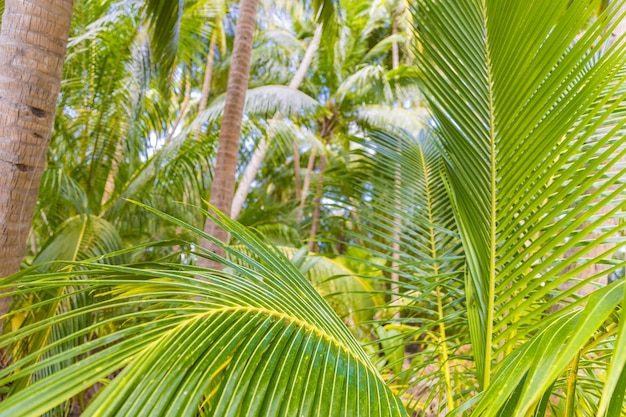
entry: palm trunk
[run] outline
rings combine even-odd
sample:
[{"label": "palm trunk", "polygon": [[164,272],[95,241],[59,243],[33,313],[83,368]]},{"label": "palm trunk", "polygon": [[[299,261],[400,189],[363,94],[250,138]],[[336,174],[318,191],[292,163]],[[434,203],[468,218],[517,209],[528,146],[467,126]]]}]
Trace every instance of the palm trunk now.
[{"label": "palm trunk", "polygon": [[[252,156],[241,179],[234,198],[231,213],[232,219],[237,219],[249,192],[251,186],[260,168],[269,148],[269,144],[266,138],[261,138],[259,143]],[[298,70],[289,84],[290,88],[297,90],[303,81],[310,67],[311,63],[320,43],[322,32],[322,26],[318,26],[315,32],[314,36],[307,49]],[[299,184],[299,155],[295,155],[298,147],[297,141],[294,139],[294,161],[297,179],[297,184]]]},{"label": "palm trunk", "polygon": [[[0,35],[0,226],[0,278],[18,271],[25,251],[41,177],[45,165],[60,85],[73,8],[73,0],[6,0]],[[11,300],[3,296],[0,300],[0,316],[7,312]]]},{"label": "palm trunk", "polygon": [[217,38],[217,32],[214,30],[212,34],[208,53],[206,66],[201,97],[199,105],[199,113],[202,113],[206,108],[211,87],[213,70],[215,57],[215,53]]},{"label": "palm trunk", "polygon": [[[225,213],[230,213],[234,191],[236,169],[244,106],[248,82],[258,0],[241,0],[239,4],[239,12],[232,57],[232,63],[228,80],[226,98],[222,120],[215,168],[211,191],[210,202],[217,209]],[[221,242],[227,243],[230,235],[208,218],[204,227],[205,232]],[[202,239],[201,247],[223,257],[224,251],[213,243],[206,239]],[[201,257],[198,264],[202,267],[221,269],[221,264],[209,260]]]},{"label": "palm trunk", "polygon": [[[215,52],[217,39],[217,35],[215,30],[213,30],[209,47],[205,72],[204,76],[201,96],[199,104],[198,113],[199,114],[203,113],[207,106],[209,94],[210,94],[212,78],[215,56]],[[201,126],[200,124],[195,128],[194,137],[197,140],[201,130]]]},{"label": "palm trunk", "polygon": [[306,203],[306,199],[308,192],[313,171],[315,166],[316,154],[316,149],[314,148],[310,152],[307,168],[305,175],[304,182],[301,192],[299,193],[300,197],[300,204],[298,209],[297,218],[298,223],[302,222],[303,219],[304,207]]},{"label": "palm trunk", "polygon": [[290,82],[289,87],[294,89],[298,89],[304,80],[309,69],[313,59],[319,47],[321,39],[322,33],[322,27],[320,24],[316,29],[314,36],[308,46],[302,61],[296,73]]},{"label": "palm trunk", "polygon": [[312,220],[312,226],[310,232],[308,247],[310,252],[316,251],[320,248],[316,240],[316,236],[318,232],[320,223],[321,206],[321,202],[323,195],[323,186],[324,172],[326,160],[324,153],[321,152],[319,162],[319,173],[316,194],[314,204],[314,210]]},{"label": "palm trunk", "polygon": [[[303,197],[301,190],[300,161],[299,144],[295,140],[293,144],[294,166],[294,183],[295,189],[296,199],[302,201],[302,199],[306,198],[306,193]],[[319,36],[318,45],[321,39],[322,29],[321,25],[317,27],[315,36],[318,36],[318,30],[319,32]],[[302,213],[301,208],[298,214],[298,222],[300,222],[302,217]]]}]

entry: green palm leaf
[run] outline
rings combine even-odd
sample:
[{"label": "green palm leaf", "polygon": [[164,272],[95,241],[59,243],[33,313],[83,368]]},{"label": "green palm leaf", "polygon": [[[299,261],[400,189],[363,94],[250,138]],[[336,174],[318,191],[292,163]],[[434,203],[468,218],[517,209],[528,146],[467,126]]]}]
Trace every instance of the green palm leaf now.
[{"label": "green palm leaf", "polygon": [[[540,2],[464,1],[454,6],[438,1],[417,1],[414,16],[419,27],[418,38],[424,52],[418,56],[424,74],[423,83],[445,150],[455,213],[467,259],[468,270],[466,288],[471,339],[482,387],[488,387],[498,357],[505,356],[538,328],[548,309],[563,308],[563,314],[575,307],[567,302],[567,297],[576,297],[577,289],[609,272],[602,272],[578,282],[575,277],[625,244],[621,241],[598,255],[584,257],[624,228],[611,222],[624,208],[623,191],[626,187],[621,179],[626,172],[618,163],[626,154],[626,148],[613,136],[625,121],[611,122],[610,117],[624,97],[622,70],[626,57],[623,44],[618,43],[598,57],[594,46],[606,40],[610,32],[604,23],[612,21],[620,2],[594,22],[598,2],[572,1]],[[572,282],[570,290],[559,292],[559,286]],[[586,241],[595,232],[596,240]]]},{"label": "green palm leaf", "polygon": [[624,395],[626,392],[626,311],[623,307],[626,303],[626,288],[625,288],[624,297],[622,305],[622,316],[620,321],[620,325],[614,351],[611,360],[611,364],[607,376],[607,381],[602,392],[601,402],[598,407],[597,416],[605,416],[616,417],[620,415],[623,409]]},{"label": "green palm leaf", "polygon": [[[223,260],[237,275],[204,270],[189,266],[161,266],[148,269],[83,263],[73,264],[82,270],[37,275],[27,271],[15,277],[12,286],[18,285],[21,292],[74,285],[75,292],[110,292],[110,298],[28,325],[0,338],[1,347],[52,324],[62,323],[79,314],[102,315],[104,311],[124,307],[130,312],[103,320],[65,337],[71,341],[98,330],[102,337],[38,360],[49,346],[26,356],[0,372],[0,383],[6,384],[29,375],[38,369],[69,360],[76,362],[35,382],[0,403],[0,416],[16,415],[36,416],[61,403],[114,373],[121,371],[102,390],[85,410],[84,415],[172,416],[192,416],[198,413],[217,416],[234,415],[264,416],[303,415],[343,416],[348,415],[404,416],[403,406],[385,385],[377,370],[341,321],[292,264],[277,250],[268,246],[241,227],[223,218],[219,222],[255,256],[249,256],[227,247],[230,256],[238,258],[238,264]],[[177,223],[201,234],[199,230],[170,218]],[[105,332],[113,325],[117,327],[110,333]],[[53,302],[45,299],[39,305]],[[73,279],[81,278],[79,286]]]},{"label": "green palm leaf", "polygon": [[185,0],[149,0],[145,2],[145,8],[151,30],[151,45],[153,49],[155,57],[155,61],[163,74],[168,74],[172,70],[178,50],[178,46],[180,39],[180,24],[183,14]]},{"label": "green palm leaf", "polygon": [[[355,202],[358,219],[355,232],[350,236],[372,257],[384,260],[385,264],[376,268],[385,272],[384,276],[370,276],[380,295],[388,300],[377,313],[382,355],[389,354],[387,368],[393,370],[392,380],[400,386],[405,394],[409,409],[419,412],[429,409],[441,414],[455,407],[455,397],[460,397],[463,391],[475,384],[471,376],[454,363],[466,364],[468,359],[456,351],[467,342],[458,336],[466,333],[466,318],[463,312],[464,297],[462,284],[464,259],[443,174],[444,163],[437,138],[423,132],[416,137],[395,127],[394,115],[420,116],[416,111],[394,109],[378,123],[392,133],[369,131],[368,140],[362,141],[363,149],[348,170],[349,179],[342,176],[334,178],[337,183],[349,183],[352,188],[350,195]],[[404,355],[403,344],[410,344],[416,352]],[[402,370],[404,360],[410,361],[409,366]]]},{"label": "green palm leaf", "polygon": [[[555,379],[564,372],[573,356],[582,349],[594,332],[609,316],[614,309],[624,298],[625,282],[619,282],[596,292],[589,296],[588,303],[584,309],[560,316],[546,325],[544,329],[531,340],[513,354],[502,366],[494,378],[493,383],[484,393],[482,400],[474,410],[474,415],[489,416],[496,416],[515,389],[521,390],[517,403],[512,409],[512,415],[526,415],[534,405],[538,404],[545,391],[549,389]],[[618,412],[615,416],[620,416],[622,406],[620,401]]]},{"label": "green palm leaf", "polygon": [[123,243],[115,227],[105,220],[91,215],[79,215],[70,218],[63,223],[42,248],[33,261],[33,265],[37,265],[62,260],[74,261],[100,257],[123,249]]}]

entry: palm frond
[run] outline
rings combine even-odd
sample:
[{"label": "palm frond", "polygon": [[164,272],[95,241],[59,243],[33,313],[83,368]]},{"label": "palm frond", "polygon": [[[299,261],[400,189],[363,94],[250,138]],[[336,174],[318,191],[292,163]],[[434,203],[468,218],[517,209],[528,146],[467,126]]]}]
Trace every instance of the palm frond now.
[{"label": "palm frond", "polygon": [[[141,306],[142,310],[103,320],[67,336],[65,340],[73,340],[115,324],[116,329],[105,336],[38,360],[50,347],[45,347],[0,371],[0,384],[26,377],[42,367],[70,359],[75,363],[36,381],[5,399],[0,405],[0,415],[39,415],[118,371],[85,410],[84,415],[185,416],[200,413],[223,416],[226,412],[247,415],[281,416],[294,414],[306,416],[322,414],[332,416],[357,415],[404,416],[403,406],[385,385],[377,370],[341,321],[288,259],[277,250],[265,244],[249,232],[224,218],[216,220],[256,255],[252,258],[231,248],[224,248],[246,266],[223,260],[238,276],[185,266],[152,268],[147,269],[84,263],[76,264],[81,270],[38,275],[26,272],[12,278],[22,292],[75,285],[75,292],[92,292],[110,289],[111,298],[28,325],[0,338],[0,347],[55,323],[63,323],[77,314],[99,315],[110,308]],[[172,218],[175,223],[198,233],[202,232]],[[71,279],[80,277],[80,287]],[[44,299],[39,306],[52,302]]]},{"label": "palm frond", "polygon": [[[246,97],[246,101],[244,111],[249,114],[257,114],[255,115],[280,113],[286,115],[296,114],[303,112],[311,111],[317,108],[320,104],[316,100],[305,94],[297,90],[285,86],[277,85],[269,85],[248,90]],[[213,122],[217,120],[222,115],[225,99],[225,95],[221,95],[214,100],[208,107],[203,114],[200,114],[194,124],[198,123]]]},{"label": "palm frond", "polygon": [[381,102],[383,103],[392,101],[392,93],[385,69],[379,65],[366,65],[346,78],[339,87],[336,94],[336,98],[339,103],[348,99],[360,104],[364,102]]},{"label": "palm frond", "polygon": [[624,393],[626,393],[626,311],[623,306],[626,306],[626,287],[622,304],[622,309],[617,338],[612,352],[610,366],[607,373],[606,383],[603,388],[600,402],[598,406],[597,415],[611,417],[620,415],[623,411],[624,405]]},{"label": "palm frond", "polygon": [[[590,294],[585,308],[561,315],[547,323],[541,331],[514,353],[504,362],[494,378],[493,383],[483,394],[474,411],[479,416],[497,416],[504,405],[508,402],[512,415],[523,415],[532,410],[558,377],[563,374],[569,365],[573,356],[578,354],[592,336],[624,298],[624,289],[626,282],[621,281]],[[613,411],[611,415],[618,417],[622,412],[623,394],[618,393],[617,412]],[[519,398],[508,400],[515,389],[520,391]]]},{"label": "palm frond", "polygon": [[363,58],[363,63],[371,62],[372,60],[379,59],[383,56],[389,53],[391,49],[394,42],[398,42],[398,43],[406,41],[406,36],[402,34],[397,34],[395,35],[391,35],[378,42],[375,46],[371,48]]},{"label": "palm frond", "polygon": [[356,119],[359,123],[368,127],[374,130],[395,132],[393,131],[403,130],[409,132],[412,136],[417,136],[424,130],[427,118],[426,112],[422,109],[414,109],[394,108],[389,106],[377,105],[369,105],[359,107],[356,112]]},{"label": "palm frond", "polygon": [[147,0],[145,4],[146,13],[151,30],[151,43],[154,53],[155,61],[163,74],[169,74],[173,67],[178,50],[180,38],[180,24],[184,10],[184,0]]},{"label": "palm frond", "polygon": [[[621,162],[626,155],[626,147],[615,136],[625,122],[610,119],[626,97],[621,74],[626,56],[624,44],[619,41],[601,53],[597,50],[607,40],[621,3],[617,2],[596,20],[597,2],[563,0],[549,3],[513,3],[499,0],[464,1],[453,6],[432,0],[419,0],[414,9],[418,40],[423,52],[418,55],[425,95],[433,114],[447,160],[447,173],[456,219],[467,260],[466,294],[472,347],[482,388],[489,387],[493,374],[502,375],[508,354],[518,355],[517,347],[541,330],[552,312],[559,309],[559,317],[573,317],[579,289],[612,272],[612,267],[586,274],[626,243],[618,234],[625,226],[615,220],[623,216],[626,169]],[[516,410],[527,410],[531,401],[538,401],[537,391],[531,396],[524,394]],[[575,352],[564,347],[559,360],[572,361]],[[584,300],[592,309],[596,296]],[[550,373],[550,385],[560,374]],[[550,389],[545,380],[540,388]]]},{"label": "palm frond", "polygon": [[[363,148],[347,171],[354,177],[349,180],[340,177],[333,180],[342,183],[350,183],[353,188],[352,199],[355,203],[356,230],[349,234],[350,240],[361,247],[371,258],[381,260],[384,264],[376,267],[384,272],[384,276],[370,276],[369,280],[387,300],[377,313],[381,350],[380,355],[387,358],[386,368],[393,372],[389,376],[406,396],[408,409],[420,413],[429,407],[441,413],[454,407],[454,400],[461,392],[475,383],[460,365],[468,362],[460,350],[464,342],[455,335],[466,333],[466,319],[464,315],[463,272],[463,255],[443,175],[444,162],[436,136],[421,134],[416,137],[396,128],[381,132],[369,132],[367,140],[362,141]],[[404,345],[416,352],[404,357]],[[402,370],[406,358],[410,365]]]},{"label": "palm frond", "polygon": [[67,219],[45,244],[34,259],[32,265],[45,264],[56,261],[76,261],[100,257],[123,249],[123,244],[116,228],[104,219],[91,215],[78,215]]},{"label": "palm frond", "polygon": [[[323,256],[309,254],[305,247],[299,250],[293,247],[277,246],[279,250],[293,262],[316,290],[350,328],[354,332],[362,332],[372,319],[378,306],[383,304],[382,296],[373,288],[368,278],[362,278],[357,271],[352,270],[346,265],[347,261],[339,257],[331,258]],[[250,257],[256,256],[240,244],[234,248]],[[258,230],[265,232],[266,228],[254,228]],[[268,238],[264,232],[263,238]],[[237,258],[231,260],[237,263]]]}]

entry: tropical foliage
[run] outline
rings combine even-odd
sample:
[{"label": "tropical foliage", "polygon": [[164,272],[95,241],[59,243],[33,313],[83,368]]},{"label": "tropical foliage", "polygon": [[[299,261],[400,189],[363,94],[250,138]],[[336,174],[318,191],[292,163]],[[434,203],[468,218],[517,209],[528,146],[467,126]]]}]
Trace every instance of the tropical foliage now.
[{"label": "tropical foliage", "polygon": [[[0,339],[5,365],[0,371],[0,416],[79,415],[176,416],[626,416],[625,234],[626,122],[626,43],[618,29],[625,7],[622,1],[557,0],[549,1],[465,0],[260,2],[237,169],[239,184],[259,147],[267,147],[237,222],[207,207],[237,15],[237,6],[218,0],[155,2],[77,0],[54,133],[23,269],[0,284],[13,303]],[[309,49],[314,53],[304,81],[297,89],[286,87]],[[228,245],[201,230],[207,217],[231,233]],[[226,251],[223,257],[200,249],[203,237]],[[200,257],[221,263],[222,271],[195,267]],[[318,49],[312,48],[320,15],[324,24]]]}]

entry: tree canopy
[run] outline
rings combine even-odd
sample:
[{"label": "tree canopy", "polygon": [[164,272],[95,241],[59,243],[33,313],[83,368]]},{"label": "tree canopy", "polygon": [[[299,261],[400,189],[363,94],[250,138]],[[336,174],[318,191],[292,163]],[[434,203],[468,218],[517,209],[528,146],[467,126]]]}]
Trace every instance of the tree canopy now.
[{"label": "tree canopy", "polygon": [[[626,170],[626,43],[621,28],[626,8],[622,1],[578,0],[525,1],[493,0],[259,0],[236,159],[232,166],[235,198],[221,211],[211,205],[213,179],[225,173],[215,167],[226,105],[233,88],[228,75],[240,58],[233,54],[240,4],[221,0],[74,0],[73,18],[52,134],[22,270],[0,281],[0,296],[11,301],[1,336],[0,416],[567,416],[626,416],[626,317],[624,313]],[[203,228],[213,223],[230,235],[228,242]]]}]

